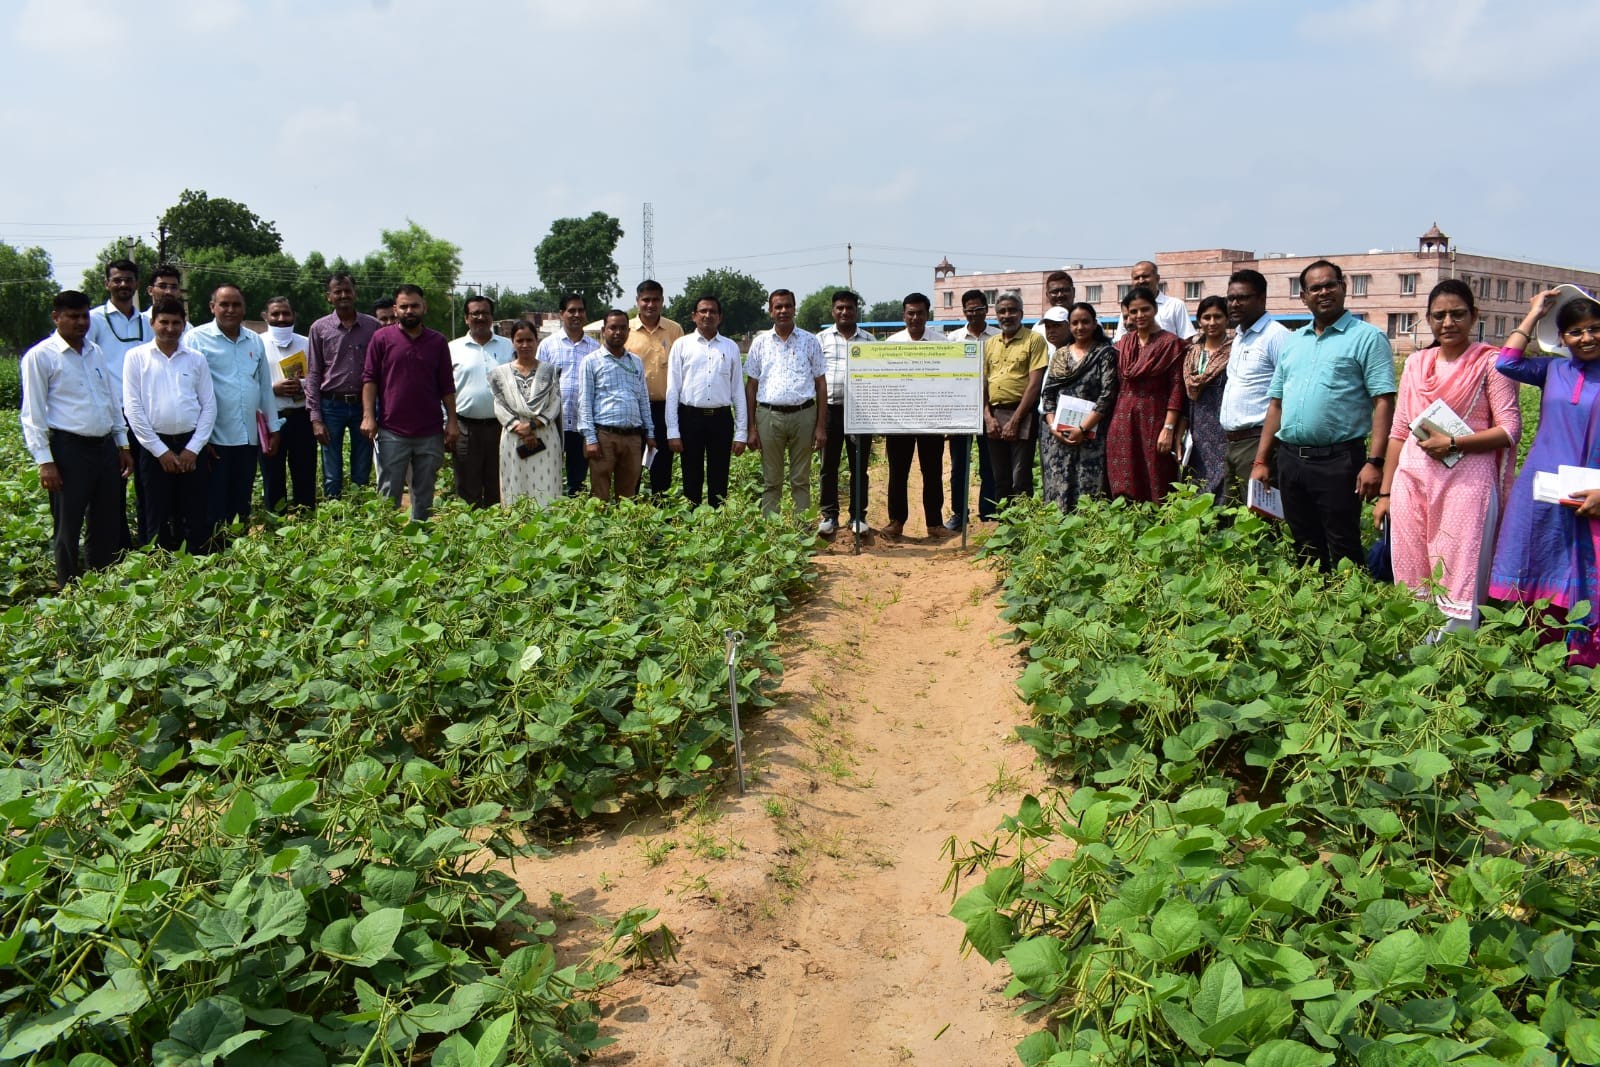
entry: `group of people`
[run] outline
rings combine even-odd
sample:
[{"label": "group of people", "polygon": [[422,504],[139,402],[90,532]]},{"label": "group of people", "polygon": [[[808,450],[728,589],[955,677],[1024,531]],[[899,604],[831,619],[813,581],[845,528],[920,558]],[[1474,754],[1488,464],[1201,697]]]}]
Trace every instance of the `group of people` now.
[{"label": "group of people", "polygon": [[[727,494],[731,457],[751,448],[761,453],[763,511],[777,512],[786,488],[797,516],[809,511],[813,456],[820,452],[819,535],[839,531],[841,468],[850,470],[849,527],[863,536],[872,438],[843,432],[849,349],[877,340],[859,327],[861,297],[847,289],[831,294],[832,325],[814,334],[795,325],[795,294],[778,288],[767,298],[772,327],[756,335],[747,354],[720,332],[722,305],[714,294],[696,300],[691,333],[662,315],[663,287],[649,279],[636,288],[636,313],[607,311],[597,340],[587,334],[584,298],[565,294],[551,337],[525,318],[500,337],[489,296],[465,300],[467,334],[452,341],[422,324],[428,305],[420,288],[406,284],[364,313],[349,274],[328,279],[328,312],[300,335],[289,299],[269,300],[264,335],[244,327],[244,295],[228,283],[209,293],[210,322],[189,328],[177,269],[161,265],[148,281],[149,309],[137,310],[138,267],[122,259],[105,267],[106,304],[69,289],[54,299],[55,332],[24,355],[22,430],[52,505],[56,574],[61,585],[136,543],[124,521],[126,479],[136,486],[137,544],[211,552],[229,523],[248,515],[259,468],[267,507],[315,506],[319,446],[323,498],[341,495],[347,455],[351,481],[365,486],[377,466],[379,492],[426,519],[446,452],[452,453],[455,494],[476,507],[589,492],[602,500],[670,489],[676,459],[685,498],[718,507]],[[1600,468],[1600,304],[1570,287],[1542,293],[1500,349],[1475,340],[1479,315],[1469,286],[1443,280],[1426,305],[1435,343],[1411,356],[1398,383],[1388,338],[1346,309],[1344,272],[1322,259],[1302,271],[1299,290],[1311,322],[1291,332],[1267,312],[1266,278],[1242,269],[1196,310],[1163,292],[1155,263],[1136,264],[1112,336],[1062,270],[1046,277],[1047,310],[1029,330],[1017,294],[990,301],[979,289],[962,294],[963,325],[947,332],[931,327],[929,297],[913,292],[902,303],[904,327],[887,342],[976,342],[983,366],[978,518],[990,519],[1007,498],[1030,494],[1036,458],[1046,496],[1067,510],[1088,495],[1158,502],[1185,471],[1225,506],[1276,491],[1289,534],[1304,557],[1325,568],[1362,557],[1362,504],[1388,529],[1395,578],[1434,598],[1451,625],[1474,625],[1485,601],[1549,599],[1558,610],[1599,601],[1600,490],[1557,505],[1533,498],[1533,474],[1566,464]],[[964,523],[972,436],[930,433],[887,436],[888,539],[905,536],[912,459],[920,469],[926,534],[947,538]],[[1514,457],[1521,431],[1516,382],[1545,389],[1539,433],[1519,478]],[[1600,662],[1594,610],[1571,627],[1574,656]],[[1542,356],[1523,351],[1540,327]]]}]

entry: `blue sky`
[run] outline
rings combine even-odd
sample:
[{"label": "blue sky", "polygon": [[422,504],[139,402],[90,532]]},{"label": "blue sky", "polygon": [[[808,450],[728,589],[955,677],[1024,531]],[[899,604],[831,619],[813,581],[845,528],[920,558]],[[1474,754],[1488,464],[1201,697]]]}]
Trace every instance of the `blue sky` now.
[{"label": "blue sky", "polygon": [[114,234],[148,232],[186,186],[242,201],[277,225],[289,252],[360,257],[408,218],[462,247],[464,283],[536,284],[532,252],[553,218],[608,211],[624,223],[617,258],[629,293],[641,270],[641,204],[654,203],[656,272],[671,294],[699,269],[729,265],[802,293],[845,280],[845,243],[855,245],[855,284],[872,301],[931,286],[931,266],[946,254],[961,271],[1134,261],[1155,251],[1218,246],[1306,254],[1408,247],[1436,219],[1464,250],[1598,268],[1592,105],[1600,4],[1579,0],[1522,5],[1475,0],[1327,0],[1319,4],[1178,0],[860,0],[727,4],[641,0],[529,0],[453,5],[425,0],[174,0],[153,6],[103,0],[26,0],[9,6],[0,45],[0,137],[11,164],[0,170],[0,241],[46,247],[67,284]]}]

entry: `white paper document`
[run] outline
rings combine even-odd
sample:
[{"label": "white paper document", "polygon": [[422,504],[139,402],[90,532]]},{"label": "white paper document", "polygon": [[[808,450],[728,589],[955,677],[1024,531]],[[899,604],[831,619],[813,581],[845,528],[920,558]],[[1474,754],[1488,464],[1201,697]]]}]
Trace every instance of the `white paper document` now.
[{"label": "white paper document", "polygon": [[[1425,440],[1434,432],[1449,437],[1464,437],[1474,432],[1462,418],[1441,399],[1436,399],[1419,413],[1409,426],[1411,433],[1420,441]],[[1439,461],[1448,467],[1456,466],[1462,456],[1460,452],[1448,454]]]},{"label": "white paper document", "polygon": [[1600,469],[1561,464],[1556,472],[1536,471],[1534,475],[1532,494],[1535,501],[1572,506],[1578,506],[1583,501],[1575,494],[1588,490],[1600,489]]},{"label": "white paper document", "polygon": [[1252,479],[1247,482],[1247,507],[1257,513],[1281,521],[1285,518],[1279,491],[1258,480]]},{"label": "white paper document", "polygon": [[1068,427],[1081,425],[1084,418],[1095,410],[1095,403],[1074,397],[1062,395],[1057,398],[1054,425],[1056,429],[1064,429]]}]

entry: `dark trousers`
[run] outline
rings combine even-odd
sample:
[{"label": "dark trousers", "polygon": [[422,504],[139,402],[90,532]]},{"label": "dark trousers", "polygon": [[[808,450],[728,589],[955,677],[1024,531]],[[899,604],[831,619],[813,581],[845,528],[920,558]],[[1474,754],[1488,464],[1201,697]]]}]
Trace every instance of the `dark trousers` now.
[{"label": "dark trousers", "polygon": [[[150,524],[148,535],[141,535],[141,546],[153,543],[172,552],[184,545],[191,554],[202,554],[210,550],[213,532],[209,516],[209,485],[211,462],[207,450],[202,448],[193,471],[186,473],[170,473],[163,469],[159,458],[142,449],[136,461],[143,467],[141,483],[144,487],[145,503]],[[159,436],[174,456],[183,451],[192,435],[193,432]]]},{"label": "dark trousers", "polygon": [[[124,549],[131,549],[135,543],[144,545],[143,535],[146,524],[144,514],[144,492],[141,460],[146,452],[134,436],[131,426],[125,422],[128,443],[133,462],[133,472],[131,476],[135,495],[135,525],[132,531],[124,520],[123,531],[126,539],[123,545]],[[124,516],[126,513],[126,481],[123,488],[124,506]]]},{"label": "dark trousers", "polygon": [[[986,437],[995,486],[996,504],[1002,504],[1014,496],[1030,496],[1033,491],[1033,463],[1037,448],[1031,432],[1037,420],[1031,413],[1028,420],[1029,437],[1010,440],[993,437]],[[1002,426],[1012,417],[1015,407],[991,407],[991,412]]]},{"label": "dark trousers", "polygon": [[661,494],[669,490],[672,482],[673,454],[667,445],[666,428],[666,410],[665,402],[651,400],[650,405],[653,426],[656,435],[652,442],[656,449],[656,454],[649,468],[649,491],[653,494]]},{"label": "dark trousers", "polygon": [[501,427],[495,419],[458,417],[459,435],[453,451],[453,485],[455,494],[471,506],[481,508],[497,505],[500,501],[499,476],[499,455]]},{"label": "dark trousers", "polygon": [[249,519],[260,450],[257,445],[234,446],[209,445],[208,449],[214,452],[208,484],[208,520],[215,533],[214,538],[216,547],[220,547],[223,527],[236,520]]},{"label": "dark trousers", "polygon": [[846,457],[851,485],[848,513],[850,522],[864,520],[869,486],[868,470],[872,443],[872,435],[852,435],[847,440],[844,430],[844,404],[829,404],[828,412],[827,438],[824,446],[819,489],[820,515],[837,521],[840,513],[839,490],[841,456]]},{"label": "dark trousers", "polygon": [[732,408],[703,409],[679,404],[678,421],[682,447],[682,487],[684,497],[696,506],[702,503],[702,487],[708,491],[707,502],[715,509],[725,500],[728,485],[732,446],[735,429]]},{"label": "dark trousers", "polygon": [[908,486],[912,457],[915,452],[922,479],[922,500],[925,524],[930,531],[943,526],[944,493],[942,471],[944,440],[941,435],[890,435],[885,437],[885,448],[888,464],[887,508],[890,522],[903,524],[909,516]]},{"label": "dark trousers", "polygon": [[1295,447],[1281,442],[1276,448],[1280,491],[1286,521],[1302,561],[1315,562],[1324,570],[1331,570],[1341,558],[1360,564],[1365,560],[1359,531],[1363,500],[1356,492],[1356,479],[1365,460],[1364,441],[1356,440],[1333,447],[1331,456],[1302,457]]},{"label": "dark trousers", "polygon": [[279,412],[283,421],[278,451],[270,456],[262,454],[260,460],[264,502],[269,511],[278,511],[288,494],[287,479],[293,479],[293,505],[310,509],[316,505],[317,446],[307,410],[300,408],[289,408]]},{"label": "dark trousers", "polygon": [[563,449],[565,470],[566,496],[578,496],[583,493],[588,471],[588,460],[584,451],[586,442],[582,433],[575,430],[568,429],[563,431]]},{"label": "dark trousers", "polygon": [[53,524],[52,543],[58,587],[64,588],[86,568],[101,569],[114,563],[127,537],[124,493],[118,449],[112,437],[88,438],[54,429],[48,433],[52,456],[62,481],[62,488],[49,494]]}]

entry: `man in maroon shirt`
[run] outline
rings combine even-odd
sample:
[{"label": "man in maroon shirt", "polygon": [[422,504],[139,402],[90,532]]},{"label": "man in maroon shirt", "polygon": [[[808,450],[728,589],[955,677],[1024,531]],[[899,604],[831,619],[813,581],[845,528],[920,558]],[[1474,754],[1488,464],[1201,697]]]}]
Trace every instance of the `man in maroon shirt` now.
[{"label": "man in maroon shirt", "polygon": [[364,414],[361,424],[362,433],[378,444],[379,490],[400,507],[409,469],[412,518],[418,521],[426,520],[432,509],[436,477],[446,450],[453,448],[459,433],[456,411],[453,368],[447,341],[443,335],[422,325],[427,306],[421,288],[407,283],[395,291],[397,323],[378,329],[367,347],[362,392]]},{"label": "man in maroon shirt", "polygon": [[327,298],[334,311],[312,323],[307,335],[307,371],[304,386],[306,406],[313,434],[321,447],[323,493],[328,500],[340,497],[343,485],[345,433],[349,430],[350,474],[353,483],[364,487],[370,480],[373,458],[370,440],[355,431],[362,415],[361,394],[367,347],[380,325],[374,317],[356,311],[356,288],[349,273],[332,274],[327,283]]}]

